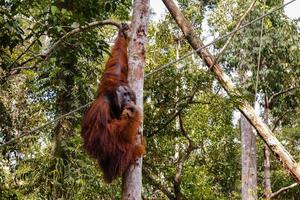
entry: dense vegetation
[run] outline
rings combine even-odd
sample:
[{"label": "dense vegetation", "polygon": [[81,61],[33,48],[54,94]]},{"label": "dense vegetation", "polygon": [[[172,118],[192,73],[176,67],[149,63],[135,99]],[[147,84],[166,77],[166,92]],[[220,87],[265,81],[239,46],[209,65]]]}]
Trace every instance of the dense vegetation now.
[{"label": "dense vegetation", "polygon": [[[121,0],[84,0],[47,1],[37,0],[11,1],[0,1],[0,145],[20,135],[25,136],[8,145],[0,147],[0,199],[119,199],[121,180],[116,181],[111,185],[106,185],[96,164],[83,150],[80,135],[80,122],[85,109],[80,110],[36,131],[32,130],[93,100],[101,73],[116,31],[113,26],[100,26],[83,31],[67,39],[52,52],[45,57],[45,53],[62,37],[70,31],[91,22],[109,19],[119,22],[130,19],[131,1]],[[149,24],[144,97],[144,134],[147,145],[147,152],[143,164],[143,198],[148,199],[171,199],[180,196],[184,199],[241,199],[241,148],[239,116],[234,108],[236,102],[232,102],[199,57],[191,56],[153,74],[148,74],[166,63],[184,55],[191,50],[171,16],[167,15],[158,22],[151,19]],[[279,94],[269,107],[270,111],[269,119],[270,125],[282,143],[296,159],[300,161],[300,45],[300,27],[299,20],[291,20],[280,10],[236,34],[220,57],[219,61],[243,93],[243,97],[257,105],[257,109],[262,117],[265,102],[264,98]],[[253,1],[234,0],[214,1],[180,0],[179,6],[201,37],[211,39],[225,34],[234,28]],[[290,176],[274,157],[271,157],[272,189],[275,191],[294,182]],[[243,23],[253,20],[269,10],[282,4],[281,0],[256,3],[254,7],[244,19]],[[258,197],[263,197],[263,143],[258,138],[257,149]],[[277,197],[281,199],[297,199],[300,195],[300,190],[298,186]],[[211,46],[210,50],[217,54],[226,42],[226,38]],[[241,77],[246,77],[246,81],[240,85]]]}]

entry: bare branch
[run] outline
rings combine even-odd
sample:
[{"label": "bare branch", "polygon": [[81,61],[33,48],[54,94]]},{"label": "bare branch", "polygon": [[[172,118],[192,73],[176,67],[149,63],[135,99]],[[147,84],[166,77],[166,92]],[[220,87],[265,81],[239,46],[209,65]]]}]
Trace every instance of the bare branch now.
[{"label": "bare branch", "polygon": [[183,195],[181,191],[181,186],[180,188],[181,182],[182,172],[184,164],[189,157],[193,150],[197,148],[193,146],[192,141],[189,140],[189,142],[188,146],[185,151],[178,159],[176,166],[176,170],[174,178],[174,182],[173,182],[176,199],[182,200],[180,199],[186,199]]},{"label": "bare branch", "polygon": [[[28,69],[26,70],[37,68],[38,64],[42,62],[44,60],[38,59],[40,60],[36,60],[31,66],[23,66],[26,64],[20,64],[20,67],[13,68],[10,72],[8,76],[14,75],[18,73],[19,71],[23,69]],[[32,58],[31,60],[33,60]]]},{"label": "bare branch", "polygon": [[154,186],[155,188],[159,190],[171,200],[175,200],[176,199],[174,195],[166,188],[165,188],[163,184],[162,184],[153,177],[151,175],[145,168],[141,169],[143,170],[143,174],[145,178],[149,180],[150,184]]},{"label": "bare branch", "polygon": [[184,136],[185,137],[186,137],[190,144],[190,145],[194,142],[192,140],[188,135],[184,127],[181,112],[179,115],[179,123],[181,131]]},{"label": "bare branch", "polygon": [[272,103],[273,99],[276,98],[281,95],[289,92],[300,88],[299,86],[290,88],[287,89],[274,94],[269,98],[269,103],[268,101],[269,104]]},{"label": "bare branch", "polygon": [[[264,24],[264,19],[261,19],[260,33],[259,44],[259,51],[257,61],[257,67],[256,74],[255,87],[254,98],[254,102],[258,101],[257,100],[257,95],[259,79],[259,73],[261,65],[262,49],[263,40]],[[265,0],[264,2],[264,7],[265,5]],[[263,9],[263,14],[265,13]]]},{"label": "bare branch", "polygon": [[298,184],[299,183],[294,183],[289,186],[285,187],[284,187],[275,192],[271,194],[271,198],[277,197],[277,196],[283,192],[284,192],[297,186]]},{"label": "bare branch", "polygon": [[274,124],[273,129],[272,127],[272,132],[276,131],[275,130],[278,126],[280,121],[290,112],[292,111],[290,110],[286,110],[288,111],[285,111],[282,115],[278,117]]},{"label": "bare branch", "polygon": [[190,104],[198,104],[207,105],[211,104],[211,102],[205,101],[191,101]]}]

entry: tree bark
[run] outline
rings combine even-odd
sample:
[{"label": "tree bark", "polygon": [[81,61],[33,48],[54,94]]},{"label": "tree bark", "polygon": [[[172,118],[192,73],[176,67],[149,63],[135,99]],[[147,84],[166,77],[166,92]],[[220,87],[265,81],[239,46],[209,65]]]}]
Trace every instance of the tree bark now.
[{"label": "tree bark", "polygon": [[[198,55],[202,58],[211,71],[212,71],[219,82],[227,92],[230,97],[236,102],[236,106],[239,110],[248,120],[257,131],[260,136],[268,146],[272,152],[277,158],[293,176],[298,183],[300,183],[300,166],[278,140],[267,126],[260,117],[256,116],[254,110],[250,104],[246,101],[239,97],[243,96],[239,92],[235,87],[231,79],[224,72],[219,64],[215,62],[215,58],[206,48],[201,51],[197,51]],[[198,38],[190,23],[186,20],[176,5],[172,0],[162,0],[171,14],[181,29],[186,38],[192,47],[195,50],[204,46],[203,42]]]},{"label": "tree bark", "polygon": [[[272,193],[271,182],[270,162],[270,153],[269,149],[267,145],[265,145],[264,148],[264,193],[265,199],[270,200],[271,198]],[[269,125],[269,101],[267,95],[268,94],[265,94],[264,111],[264,121],[266,125]]]},{"label": "tree bark", "polygon": [[[149,16],[149,0],[135,0],[133,7],[133,16],[131,26],[131,38],[128,49],[129,75],[128,79],[130,87],[135,91],[136,96],[137,100],[137,104],[142,110],[143,106],[143,93],[144,77],[145,55],[145,51],[147,39],[147,27]],[[138,158],[136,163],[131,166],[124,175],[123,179],[122,192],[122,200],[141,200],[142,182],[142,158]],[[142,124],[139,131],[139,136],[136,142],[138,143],[142,143]]]},{"label": "tree bark", "polygon": [[[177,144],[175,144],[175,153],[174,158],[176,159],[180,162],[177,163],[176,167],[176,171],[174,177],[174,181],[173,181],[175,197],[176,200],[182,200],[181,187],[181,177],[183,165],[183,162],[181,162],[178,160],[180,152],[179,145]],[[177,37],[176,39],[176,59],[179,59],[180,55],[179,50],[180,52],[181,44],[180,46],[180,41]],[[175,98],[177,103],[179,98],[180,80],[176,79],[176,96]],[[175,127],[176,131],[180,131],[180,120],[179,116],[181,115],[177,115],[175,123]],[[177,63],[176,68],[177,69],[176,71],[178,74],[180,68],[179,63]],[[175,107],[177,113],[178,111],[178,105],[176,103]],[[175,138],[176,141],[179,138]]]},{"label": "tree bark", "polygon": [[[242,149],[241,154],[242,154],[241,158],[242,176],[241,175],[242,187],[241,189],[242,193],[242,200],[253,200],[257,199],[257,178],[256,147],[256,135],[254,131],[252,126],[244,115],[241,115],[240,120],[241,142]],[[247,56],[244,50],[242,48],[240,51],[241,56],[240,63],[241,69],[239,70],[240,74],[240,85],[244,85],[250,79],[247,75],[247,71],[243,70],[247,68],[244,60]],[[255,100],[256,102],[256,97]]]},{"label": "tree bark", "polygon": [[246,118],[242,115],[241,116],[241,122],[240,120],[242,150],[242,199],[245,200],[252,200],[257,199],[257,176],[256,155],[256,138],[255,134],[251,125]]}]

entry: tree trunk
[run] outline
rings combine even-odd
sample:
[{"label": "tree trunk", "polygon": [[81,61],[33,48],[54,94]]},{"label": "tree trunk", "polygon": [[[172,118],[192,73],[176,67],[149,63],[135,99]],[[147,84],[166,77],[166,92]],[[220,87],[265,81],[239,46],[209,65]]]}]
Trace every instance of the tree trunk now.
[{"label": "tree trunk", "polygon": [[[182,162],[178,162],[180,163],[176,164],[176,171],[174,177],[173,183],[174,187],[175,199],[178,200],[182,200],[181,187],[181,176],[182,172],[183,164]],[[176,59],[179,59],[180,56],[179,52],[181,47],[179,36],[176,39]],[[178,102],[179,97],[180,83],[180,79],[176,79],[176,98],[175,96],[176,102]],[[180,156],[180,149],[178,144],[175,144],[175,154],[174,156],[175,160],[178,160]],[[180,132],[180,119],[178,114],[176,117],[175,123],[175,127],[176,131]],[[180,69],[179,63],[177,63],[176,68],[176,72],[179,73],[179,69]],[[176,103],[175,107],[177,113],[178,111],[178,105]],[[174,140],[178,140],[177,136]]]},{"label": "tree trunk", "polygon": [[[264,191],[265,199],[269,200],[270,198],[271,200],[272,191],[271,184],[271,180],[270,163],[270,153],[269,149],[267,145],[265,145],[264,148]],[[269,124],[269,101],[266,94],[265,93],[264,112],[264,121],[268,126]]]},{"label": "tree trunk", "polygon": [[[239,97],[243,96],[239,92],[235,87],[231,79],[224,72],[219,64],[215,62],[215,57],[206,49],[201,50],[203,51],[198,51],[198,55],[203,59],[206,64],[212,71],[219,82],[227,92],[230,97],[236,102],[236,106],[239,110],[248,120],[257,131],[260,136],[268,146],[273,153],[276,157],[286,168],[293,176],[298,183],[300,183],[300,166],[278,140],[267,126],[260,117],[256,116],[255,112],[251,105],[246,101]],[[181,29],[186,38],[194,50],[196,50],[204,46],[203,42],[198,38],[196,34],[191,25],[185,18],[172,0],[162,0],[175,20]]]},{"label": "tree trunk", "polygon": [[241,114],[241,119],[240,124],[241,132],[242,154],[242,199],[245,200],[252,200],[257,199],[257,177],[256,156],[256,137],[253,131],[253,129],[251,125],[246,118],[242,115]]},{"label": "tree trunk", "polygon": [[[144,77],[145,55],[147,30],[147,26],[149,17],[149,0],[135,0],[133,7],[133,16],[131,26],[131,38],[128,49],[129,75],[128,80],[131,87],[135,92],[137,99],[137,104],[142,110],[143,106],[143,93]],[[141,200],[142,180],[142,158],[139,158],[134,165],[130,166],[130,167],[124,175],[123,179],[122,192],[122,200]],[[139,132],[139,136],[137,139],[137,143],[142,143],[142,124]]]},{"label": "tree trunk", "polygon": [[[242,154],[241,158],[242,174],[241,178],[242,184],[242,200],[252,200],[257,199],[257,175],[256,152],[256,136],[252,126],[244,115],[241,115],[240,120],[241,142],[242,149],[241,154]],[[242,48],[240,52],[241,54],[241,58],[240,62],[241,67],[240,74],[240,85],[245,85],[246,81],[250,79],[247,75],[247,72],[241,69],[246,69],[244,60],[247,56],[245,52]],[[256,97],[255,100],[256,102]]]}]

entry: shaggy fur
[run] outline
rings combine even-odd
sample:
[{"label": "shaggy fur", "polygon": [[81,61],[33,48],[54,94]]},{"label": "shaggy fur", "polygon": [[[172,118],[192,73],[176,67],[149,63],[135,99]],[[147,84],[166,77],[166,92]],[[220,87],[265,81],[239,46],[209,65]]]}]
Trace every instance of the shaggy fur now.
[{"label": "shaggy fur", "polygon": [[82,124],[82,129],[81,134],[83,138],[84,142],[83,146],[89,155],[97,160],[103,172],[105,181],[110,183],[116,178],[124,173],[130,165],[134,163],[136,159],[145,153],[144,145],[140,144],[136,144],[136,138],[141,121],[141,113],[136,104],[135,94],[128,85],[127,77],[128,75],[128,63],[127,52],[128,40],[122,29],[120,30],[117,37],[110,57],[106,64],[106,67],[99,86],[96,99],[92,104],[85,114]]}]

